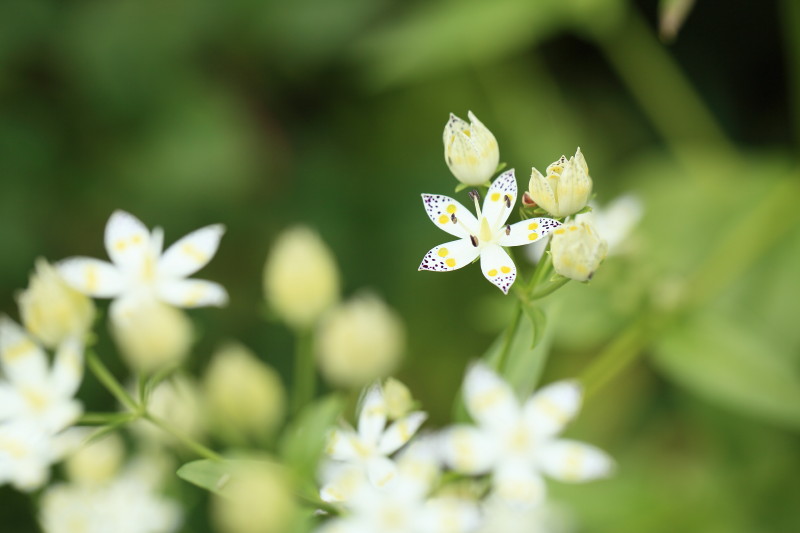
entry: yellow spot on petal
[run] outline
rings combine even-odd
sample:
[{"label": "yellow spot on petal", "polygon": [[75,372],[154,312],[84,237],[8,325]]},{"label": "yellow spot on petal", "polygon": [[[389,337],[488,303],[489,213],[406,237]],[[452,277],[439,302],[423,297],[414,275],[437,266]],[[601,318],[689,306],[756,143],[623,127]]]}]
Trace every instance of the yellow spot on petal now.
[{"label": "yellow spot on petal", "polygon": [[454,204],[450,204],[447,208],[447,212],[451,214],[455,213],[457,209],[455,205]]},{"label": "yellow spot on petal", "polygon": [[456,260],[452,258],[450,258],[445,261],[445,262],[450,268],[455,267],[456,263]]},{"label": "yellow spot on petal", "polygon": [[451,218],[446,215],[442,214],[439,218],[439,223],[441,224],[445,224],[449,222]]},{"label": "yellow spot on petal", "polygon": [[487,272],[488,276],[493,277],[497,275],[498,273],[499,272],[495,269],[492,269]]},{"label": "yellow spot on petal", "polygon": [[468,137],[471,137],[471,131],[468,129],[464,129],[466,130],[462,130],[464,134]]},{"label": "yellow spot on petal", "polygon": [[3,359],[8,362],[14,361],[20,358],[34,353],[36,346],[30,339],[25,338],[6,349],[3,353]]},{"label": "yellow spot on petal", "polygon": [[497,192],[496,192],[491,195],[491,200],[497,202],[495,201],[499,201],[501,195]]},{"label": "yellow spot on petal", "polygon": [[134,235],[131,239],[131,243],[135,245],[141,244],[142,240],[142,236],[137,234],[138,235]]},{"label": "yellow spot on petal", "polygon": [[538,228],[539,226],[539,224],[535,222],[533,222],[528,225],[528,229],[530,230],[534,230]]},{"label": "yellow spot on petal", "polygon": [[85,271],[86,283],[86,287],[89,292],[93,292],[97,287],[98,283],[98,279],[97,268],[92,265],[87,267]]},{"label": "yellow spot on petal", "polygon": [[570,231],[574,231],[578,230],[578,227],[574,225],[573,225],[569,227]]},{"label": "yellow spot on petal", "polygon": [[558,235],[561,235],[565,233],[565,230],[562,228],[558,228],[554,233]]},{"label": "yellow spot on petal", "polygon": [[439,249],[438,254],[441,257],[446,257],[449,253],[448,249],[443,247]]},{"label": "yellow spot on petal", "polygon": [[123,240],[119,240],[114,244],[114,248],[118,251],[124,251],[127,246],[127,243]]},{"label": "yellow spot on petal", "polygon": [[538,239],[539,238],[539,234],[535,232],[531,233],[530,233],[528,237],[530,241],[534,241]]},{"label": "yellow spot on petal", "polygon": [[205,263],[209,258],[203,252],[193,245],[189,243],[185,243],[181,248],[182,253],[190,257],[198,263]]},{"label": "yellow spot on petal", "polygon": [[510,272],[511,270],[512,269],[508,266],[502,266],[500,271],[506,274]]}]

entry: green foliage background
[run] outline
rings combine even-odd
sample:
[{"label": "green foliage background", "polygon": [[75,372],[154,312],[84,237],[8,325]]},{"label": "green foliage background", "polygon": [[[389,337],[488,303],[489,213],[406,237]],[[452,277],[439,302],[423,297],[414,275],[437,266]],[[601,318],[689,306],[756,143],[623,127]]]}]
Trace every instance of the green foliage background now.
[{"label": "green foliage background", "polygon": [[[555,498],[574,509],[581,531],[622,533],[692,531],[794,533],[800,528],[800,327],[800,249],[798,155],[800,136],[800,6],[795,2],[698,1],[674,43],[658,41],[658,4],[651,0],[415,0],[231,0],[126,0],[102,1],[6,0],[0,5],[0,308],[15,317],[14,292],[25,285],[35,257],[103,256],[102,231],[110,212],[120,207],[165,230],[167,243],[208,222],[224,222],[228,229],[218,256],[201,274],[225,284],[232,296],[228,309],[194,312],[201,335],[191,367],[200,372],[212,349],[227,337],[241,339],[288,376],[291,365],[292,339],[282,327],[264,320],[260,271],[273,238],[298,221],[315,227],[338,255],[347,296],[364,287],[377,291],[404,316],[410,335],[407,358],[401,374],[437,424],[445,424],[466,362],[481,355],[509,319],[500,294],[471,267],[446,276],[416,271],[420,257],[443,237],[422,214],[420,192],[452,194],[455,184],[442,159],[441,131],[449,111],[464,116],[469,108],[495,133],[505,160],[524,188],[530,166],[541,168],[580,145],[589,162],[600,204],[631,190],[643,199],[646,214],[627,256],[610,258],[589,285],[572,284],[552,298],[553,351],[543,380],[577,375],[619,335],[632,331],[634,363],[591,395],[571,434],[609,450],[620,464],[616,478],[582,487],[551,484]],[[5,487],[0,490],[1,531],[36,531],[29,500]],[[89,377],[81,396],[91,410],[113,408],[111,401]],[[185,487],[196,503],[185,531],[207,532],[202,498]]]}]

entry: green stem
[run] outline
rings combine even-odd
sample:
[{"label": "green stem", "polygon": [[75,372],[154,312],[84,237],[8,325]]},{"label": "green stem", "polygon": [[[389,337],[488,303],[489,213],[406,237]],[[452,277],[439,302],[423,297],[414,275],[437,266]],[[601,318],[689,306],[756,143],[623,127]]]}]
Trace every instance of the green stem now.
[{"label": "green stem", "polygon": [[115,413],[85,413],[76,421],[75,425],[98,425],[113,424],[131,417],[131,413],[121,413],[117,412]]},{"label": "green stem", "polygon": [[534,291],[530,296],[530,300],[535,300],[540,299],[550,294],[566,284],[570,281],[570,278],[564,277],[562,276],[557,279],[553,281],[549,282],[549,284]]},{"label": "green stem", "polygon": [[542,256],[537,264],[535,269],[528,284],[525,288],[525,291],[528,295],[532,293],[547,275],[550,271],[552,266],[552,257],[550,253],[550,243],[548,242]]},{"label": "green stem", "polygon": [[501,375],[505,375],[506,366],[508,363],[508,358],[510,353],[510,349],[519,326],[522,314],[522,304],[518,301],[515,307],[514,316],[506,334],[500,354],[497,360],[496,369]]},{"label": "green stem", "polygon": [[162,430],[175,438],[199,456],[215,461],[223,461],[223,457],[218,454],[209,448],[199,443],[188,436],[177,430],[167,422],[149,413],[144,413],[143,418]]},{"label": "green stem", "polygon": [[87,363],[91,371],[97,378],[116,399],[130,411],[135,413],[140,411],[140,407],[131,396],[108,369],[93,350],[88,350],[86,354]]},{"label": "green stem", "polygon": [[291,413],[297,413],[313,399],[315,393],[316,379],[315,367],[313,357],[313,336],[310,331],[297,331],[296,340],[295,367],[294,380],[291,399]]}]

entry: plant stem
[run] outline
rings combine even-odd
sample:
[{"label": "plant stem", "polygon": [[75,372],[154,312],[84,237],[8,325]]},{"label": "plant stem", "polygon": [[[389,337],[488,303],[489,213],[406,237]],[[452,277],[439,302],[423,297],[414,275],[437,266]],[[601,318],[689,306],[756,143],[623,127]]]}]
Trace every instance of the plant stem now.
[{"label": "plant stem", "polygon": [[140,407],[108,369],[93,350],[88,350],[86,353],[87,363],[91,371],[97,378],[114,397],[131,412],[136,413],[140,411]]},{"label": "plant stem", "polygon": [[291,413],[297,413],[314,398],[316,381],[315,367],[313,357],[313,336],[309,330],[298,331],[296,337],[295,369],[291,400]]},{"label": "plant stem", "polygon": [[564,277],[562,276],[554,281],[552,281],[547,285],[536,290],[531,294],[530,299],[535,300],[540,299],[550,294],[566,284],[570,281],[570,278]]},{"label": "plant stem", "polygon": [[506,334],[500,354],[497,360],[496,369],[501,375],[505,375],[505,372],[512,343],[518,329],[522,314],[522,304],[518,301],[515,306],[514,316]]},{"label": "plant stem", "polygon": [[199,443],[190,437],[177,430],[167,422],[149,413],[144,413],[143,418],[170,435],[174,437],[199,456],[215,461],[224,461],[223,457],[218,454],[209,448]]}]

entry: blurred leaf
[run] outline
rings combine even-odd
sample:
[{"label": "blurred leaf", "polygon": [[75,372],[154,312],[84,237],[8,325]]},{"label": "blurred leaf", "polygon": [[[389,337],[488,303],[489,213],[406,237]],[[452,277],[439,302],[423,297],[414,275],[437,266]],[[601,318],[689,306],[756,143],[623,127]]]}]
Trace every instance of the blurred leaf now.
[{"label": "blurred leaf", "polygon": [[695,0],[661,0],[659,7],[660,15],[659,26],[659,30],[661,38],[666,41],[671,41],[675,39],[679,31],[695,4]]},{"label": "blurred leaf", "polygon": [[288,466],[293,469],[298,479],[307,480],[314,479],[317,464],[324,448],[328,432],[334,426],[344,407],[344,399],[338,395],[329,395],[305,407],[285,431],[280,446],[280,455]]},{"label": "blurred leaf", "polygon": [[787,357],[776,352],[776,348],[765,340],[754,335],[748,324],[729,322],[711,314],[694,317],[663,336],[656,346],[654,359],[659,368],[674,381],[708,400],[737,412],[794,428],[800,428],[800,376]]},{"label": "blurred leaf", "polygon": [[534,304],[532,305],[523,306],[523,311],[528,319],[530,320],[533,332],[531,348],[535,348],[538,343],[543,339],[546,326],[546,316],[540,306]]},{"label": "blurred leaf", "polygon": [[234,466],[231,461],[215,461],[204,459],[184,464],[177,471],[177,475],[184,480],[217,494],[222,496],[222,490],[227,481],[229,480]]}]

